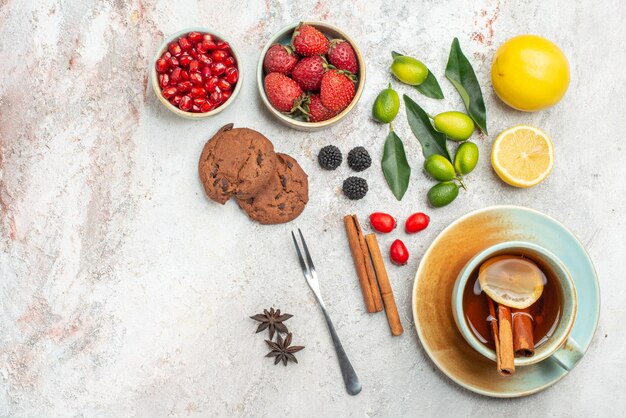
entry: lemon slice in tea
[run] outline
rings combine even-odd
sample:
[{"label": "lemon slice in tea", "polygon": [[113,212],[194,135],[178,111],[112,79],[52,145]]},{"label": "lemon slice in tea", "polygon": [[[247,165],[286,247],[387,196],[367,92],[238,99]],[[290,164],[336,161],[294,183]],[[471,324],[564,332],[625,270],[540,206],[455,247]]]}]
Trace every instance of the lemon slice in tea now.
[{"label": "lemon slice in tea", "polygon": [[545,275],[535,263],[528,259],[520,256],[503,255],[490,258],[481,265],[479,271],[479,281],[481,289],[492,299],[499,304],[518,309],[523,309],[528,307],[538,300],[541,296],[546,279]]}]

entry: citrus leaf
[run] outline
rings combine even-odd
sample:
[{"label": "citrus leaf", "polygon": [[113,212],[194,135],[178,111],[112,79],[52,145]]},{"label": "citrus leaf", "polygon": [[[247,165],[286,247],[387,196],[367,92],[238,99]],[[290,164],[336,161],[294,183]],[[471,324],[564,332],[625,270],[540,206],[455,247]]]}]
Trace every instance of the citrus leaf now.
[{"label": "citrus leaf", "polygon": [[454,38],[452,43],[448,62],[446,66],[445,75],[455,87],[460,94],[467,110],[469,114],[483,132],[487,135],[487,120],[486,109],[481,89],[474,71],[471,64],[461,50],[458,38]]},{"label": "citrus leaf", "polygon": [[[420,93],[430,98],[437,99],[443,99],[444,95],[436,78],[430,70],[429,68],[427,77],[423,83],[417,86],[414,86]],[[399,56],[403,56],[404,55],[397,52],[393,51],[391,52],[392,58]]]},{"label": "citrus leaf", "polygon": [[393,130],[390,130],[385,142],[382,163],[382,169],[387,182],[394,196],[400,201],[403,197],[408,187],[411,170],[407,160],[402,140],[397,136]]},{"label": "citrus leaf", "polygon": [[403,95],[406,109],[408,123],[413,133],[420,143],[424,157],[427,158],[435,154],[441,155],[452,162],[451,156],[447,146],[447,140],[444,134],[435,130],[428,116],[424,110],[407,95]]}]

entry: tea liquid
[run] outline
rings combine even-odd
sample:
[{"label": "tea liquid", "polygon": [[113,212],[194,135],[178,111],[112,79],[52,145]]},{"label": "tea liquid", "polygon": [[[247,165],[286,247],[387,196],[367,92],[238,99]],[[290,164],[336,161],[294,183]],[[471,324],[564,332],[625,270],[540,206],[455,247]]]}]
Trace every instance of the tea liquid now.
[{"label": "tea liquid", "polygon": [[[562,306],[561,290],[553,273],[542,263],[526,255],[520,254],[512,255],[513,257],[532,261],[539,267],[545,276],[544,288],[540,298],[529,307],[529,313],[533,319],[533,328],[535,347],[536,348],[546,341],[553,333],[559,322]],[[487,301],[487,297],[482,290],[478,278],[479,267],[472,272],[464,290],[463,299],[463,307],[466,321],[477,339],[490,348],[495,350],[495,346],[490,324],[490,316]],[[513,315],[523,314],[525,313],[513,313]]]}]

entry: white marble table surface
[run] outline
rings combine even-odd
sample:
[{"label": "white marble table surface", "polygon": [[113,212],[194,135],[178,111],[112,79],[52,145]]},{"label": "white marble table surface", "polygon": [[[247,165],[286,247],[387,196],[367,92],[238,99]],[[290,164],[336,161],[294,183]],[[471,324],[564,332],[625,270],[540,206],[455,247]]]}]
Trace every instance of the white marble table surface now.
[{"label": "white marble table surface", "polygon": [[[42,1],[0,0],[0,347],[0,417],[107,416],[527,416],[530,410],[549,416],[619,416],[626,408],[626,336],[624,325],[626,314],[626,189],[624,185],[626,110],[626,10],[622,1],[382,1],[204,1]],[[497,400],[474,395],[444,377],[426,356],[414,330],[410,306],[413,278],[419,259],[438,232],[463,213],[494,204],[518,204],[541,210],[568,225],[586,246],[597,266],[602,293],[601,322],[587,356],[569,376],[547,391],[521,400]],[[433,112],[463,108],[458,95],[442,77],[450,44],[455,35],[474,64],[486,95],[491,137],[476,138],[483,157],[475,173],[468,177],[470,190],[447,208],[429,211],[433,222],[425,233],[405,239],[412,253],[409,266],[389,269],[406,331],[401,338],[391,338],[384,315],[366,315],[341,223],[343,214],[386,210],[401,218],[415,211],[426,210],[425,193],[431,184],[419,170],[419,149],[401,113],[396,128],[405,140],[414,171],[407,197],[399,204],[388,191],[378,164],[364,173],[372,189],[363,201],[351,202],[341,196],[339,185],[351,173],[345,165],[335,175],[319,171],[314,155],[323,144],[336,143],[343,151],[364,144],[379,161],[386,129],[368,118],[373,97],[387,84],[391,47],[422,58],[440,78],[448,100],[440,102],[417,96],[409,87],[393,84],[401,92],[410,93]],[[321,19],[337,24],[356,39],[367,61],[367,85],[357,109],[341,124],[319,133],[302,133],[279,126],[259,101],[254,73],[261,46],[279,27],[303,19]],[[195,169],[203,143],[217,128],[229,122],[258,129],[272,139],[278,149],[296,157],[310,176],[310,203],[296,223],[267,227],[250,222],[233,202],[223,206],[205,200]],[[214,27],[231,39],[243,54],[244,86],[236,103],[216,118],[195,123],[175,117],[160,104],[146,81],[151,59],[163,36],[194,24]],[[560,44],[571,62],[572,82],[565,99],[553,109],[528,115],[508,109],[497,100],[489,83],[490,61],[498,44],[519,33],[538,33]],[[550,133],[556,146],[556,169],[545,183],[531,191],[505,187],[493,174],[487,159],[495,133],[520,122],[536,125]],[[302,277],[288,235],[297,225],[307,233],[322,280],[322,288],[337,328],[365,387],[358,397],[346,396],[323,317]],[[296,315],[288,323],[305,349],[294,367],[275,367],[264,356],[267,347],[247,317],[271,305]],[[394,237],[384,236],[381,244],[388,246]]]}]

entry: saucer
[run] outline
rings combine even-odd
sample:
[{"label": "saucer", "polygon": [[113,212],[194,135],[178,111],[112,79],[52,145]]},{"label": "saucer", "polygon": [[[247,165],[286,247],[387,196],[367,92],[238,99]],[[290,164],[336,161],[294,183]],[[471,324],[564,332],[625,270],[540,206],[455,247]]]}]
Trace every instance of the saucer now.
[{"label": "saucer", "polygon": [[502,377],[497,373],[495,363],[480,355],[464,340],[454,321],[450,302],[453,287],[458,274],[463,267],[475,254],[492,245],[507,241],[526,241],[538,244],[555,254],[567,267],[576,286],[578,297],[577,317],[570,334],[584,352],[589,347],[596,329],[599,316],[600,302],[599,287],[594,266],[585,249],[575,236],[562,224],[548,216],[532,209],[515,206],[494,206],[469,213],[454,222],[442,231],[427,250],[418,267],[413,290],[413,313],[417,331],[422,345],[431,359],[445,375],[466,389],[487,396],[506,398],[524,396],[538,392],[561,380],[568,372],[550,358],[539,363],[517,368],[514,376]]}]

